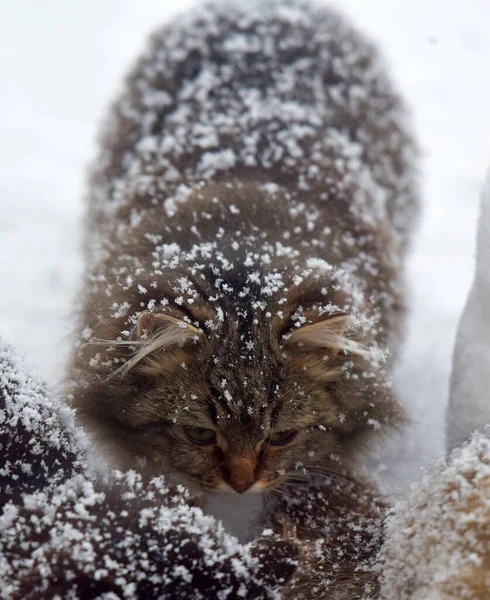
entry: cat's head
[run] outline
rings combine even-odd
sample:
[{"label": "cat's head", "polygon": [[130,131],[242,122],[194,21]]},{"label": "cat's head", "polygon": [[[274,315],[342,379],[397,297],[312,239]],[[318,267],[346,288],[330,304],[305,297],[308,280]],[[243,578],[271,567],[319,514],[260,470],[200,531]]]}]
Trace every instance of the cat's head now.
[{"label": "cat's head", "polygon": [[[291,477],[304,477],[304,470],[328,470],[348,460],[366,434],[399,422],[402,410],[386,382],[376,343],[386,344],[394,325],[393,263],[385,237],[369,223],[363,224],[339,202],[324,202],[316,208],[259,186],[227,183],[196,189],[172,221],[159,212],[144,212],[134,227],[117,232],[119,243],[107,246],[108,257],[93,269],[84,323],[88,345],[77,359],[75,404],[83,417],[92,420],[101,440],[115,442],[129,467],[141,456],[139,468],[151,474],[170,474],[196,489],[237,492],[269,490]],[[335,229],[322,226],[318,223],[335,223]]]},{"label": "cat's head", "polygon": [[142,459],[139,466],[151,475],[165,473],[195,490],[238,493],[268,491],[287,480],[304,478],[305,473],[331,470],[332,466],[350,458],[360,439],[384,425],[397,423],[403,411],[384,380],[383,371],[372,349],[359,340],[352,317],[336,308],[329,312],[320,311],[318,305],[298,307],[296,301],[275,306],[271,300],[268,310],[250,308],[246,315],[240,308],[240,303],[222,302],[216,306],[196,300],[191,310],[174,305],[140,313],[133,337],[120,351],[131,350],[121,368],[88,389],[96,402],[83,404],[85,410],[118,446],[126,457]]}]

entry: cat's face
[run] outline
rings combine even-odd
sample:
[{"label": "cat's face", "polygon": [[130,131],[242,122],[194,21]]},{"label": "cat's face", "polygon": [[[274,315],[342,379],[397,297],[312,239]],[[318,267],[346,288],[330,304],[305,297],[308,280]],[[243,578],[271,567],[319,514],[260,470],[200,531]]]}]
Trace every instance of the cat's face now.
[{"label": "cat's face", "polygon": [[[320,470],[341,459],[348,451],[352,439],[384,410],[383,420],[390,414],[385,407],[393,401],[388,389],[379,386],[387,395],[376,399],[363,380],[360,388],[358,371],[370,368],[364,358],[342,350],[344,344],[353,344],[344,335],[348,317],[344,315],[320,315],[309,312],[291,332],[286,328],[284,318],[270,319],[261,309],[253,318],[243,321],[236,313],[236,307],[230,305],[217,313],[222,316],[219,328],[206,332],[192,324],[204,319],[202,314],[194,319],[174,308],[158,312],[145,312],[140,316],[138,328],[141,345],[132,364],[122,372],[121,379],[113,378],[107,381],[105,413],[116,426],[110,434],[131,458],[140,458],[140,466],[151,475],[165,473],[194,490],[237,493],[254,493],[267,491],[292,478],[303,478],[306,472]],[[193,314],[200,313],[197,305]]]},{"label": "cat's face", "polygon": [[[170,473],[190,487],[221,492],[261,492],[277,485],[303,466],[305,456],[312,455],[330,437],[328,432],[317,428],[326,420],[319,407],[332,405],[327,388],[321,390],[290,364],[292,358],[277,344],[259,353],[249,353],[236,336],[228,335],[222,338],[188,339],[182,346],[166,347],[140,363],[124,378],[133,381],[135,397],[124,409],[120,420],[131,429],[131,433],[121,430],[122,437],[129,433],[136,452],[147,459],[149,471]],[[164,328],[170,336],[174,323]],[[178,333],[193,333],[182,328]]]}]

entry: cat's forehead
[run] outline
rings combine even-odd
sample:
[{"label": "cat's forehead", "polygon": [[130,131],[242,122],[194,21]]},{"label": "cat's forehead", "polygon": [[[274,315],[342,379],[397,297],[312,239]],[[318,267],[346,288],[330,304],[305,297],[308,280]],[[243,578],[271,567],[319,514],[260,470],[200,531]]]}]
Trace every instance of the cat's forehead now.
[{"label": "cat's forehead", "polygon": [[304,397],[297,382],[286,380],[284,358],[283,353],[267,350],[255,353],[256,358],[260,356],[263,360],[249,360],[233,356],[232,350],[220,354],[220,362],[210,369],[208,383],[209,387],[207,399],[213,405],[211,412],[221,426],[231,429],[244,426],[269,429],[279,421],[285,422],[290,420],[304,404]]},{"label": "cat's forehead", "polygon": [[232,435],[244,435],[244,431],[250,437],[262,439],[263,435],[273,428],[282,407],[282,402],[279,396],[275,397],[271,396],[266,389],[260,390],[250,393],[244,388],[237,393],[233,394],[224,388],[223,393],[214,393],[211,401],[214,405],[211,410],[214,422],[221,430]]},{"label": "cat's forehead", "polygon": [[[178,212],[169,224],[166,236],[145,234],[153,258],[151,273],[145,272],[144,282],[151,279],[153,288],[148,290],[150,306],[145,306],[146,285],[137,287],[139,306],[151,310],[167,303],[181,309],[209,334],[214,331],[220,335],[231,319],[239,327],[243,344],[252,345],[251,333],[268,321],[274,327],[307,305],[328,306],[335,291],[341,289],[348,294],[355,285],[354,266],[339,267],[331,228],[308,228],[318,220],[318,213],[304,203],[286,202],[282,194],[267,184],[267,191],[253,186],[237,187],[231,184],[210,186],[195,191],[187,202],[193,211]],[[320,248],[330,246],[332,263],[318,257]],[[121,278],[123,287],[129,285],[123,268]],[[133,278],[129,282],[134,288],[138,282]],[[174,241],[166,242],[168,234]]]},{"label": "cat's forehead", "polygon": [[307,258],[293,268],[292,260],[274,261],[274,266],[260,261],[260,257],[256,253],[253,259],[235,257],[233,261],[225,258],[200,267],[196,270],[195,265],[172,274],[167,281],[165,296],[160,302],[184,311],[205,327],[206,332],[216,331],[219,335],[232,321],[244,344],[252,341],[244,339],[251,334],[291,319],[302,320],[301,314],[307,309],[320,313],[332,310],[333,303],[339,311],[339,303],[345,304],[347,300],[352,305],[355,289],[356,278],[352,276],[352,283],[347,290],[338,282],[346,275],[339,269],[335,269],[325,261]]}]

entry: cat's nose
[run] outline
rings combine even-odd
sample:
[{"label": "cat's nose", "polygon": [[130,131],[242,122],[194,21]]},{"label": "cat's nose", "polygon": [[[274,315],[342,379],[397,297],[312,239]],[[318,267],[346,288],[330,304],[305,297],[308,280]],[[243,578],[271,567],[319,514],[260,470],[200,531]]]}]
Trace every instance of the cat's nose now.
[{"label": "cat's nose", "polygon": [[256,465],[256,459],[248,457],[239,457],[230,459],[225,472],[225,480],[239,493],[243,493],[246,491],[256,482],[257,478],[255,473]]},{"label": "cat's nose", "polygon": [[253,481],[249,482],[236,482],[234,483],[230,482],[230,484],[239,494],[243,493],[249,489],[255,482],[256,481]]}]

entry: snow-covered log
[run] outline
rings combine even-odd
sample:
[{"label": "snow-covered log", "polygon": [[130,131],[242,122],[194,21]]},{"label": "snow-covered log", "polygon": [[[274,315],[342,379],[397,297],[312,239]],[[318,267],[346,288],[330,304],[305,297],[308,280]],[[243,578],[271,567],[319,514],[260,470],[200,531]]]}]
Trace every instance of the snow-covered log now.
[{"label": "snow-covered log", "polygon": [[482,193],[477,240],[476,267],[473,284],[459,325],[453,360],[453,367],[449,405],[447,413],[447,444],[449,449],[456,447],[466,440],[474,430],[479,429],[490,423],[490,402],[488,392],[490,385],[490,172]]}]

